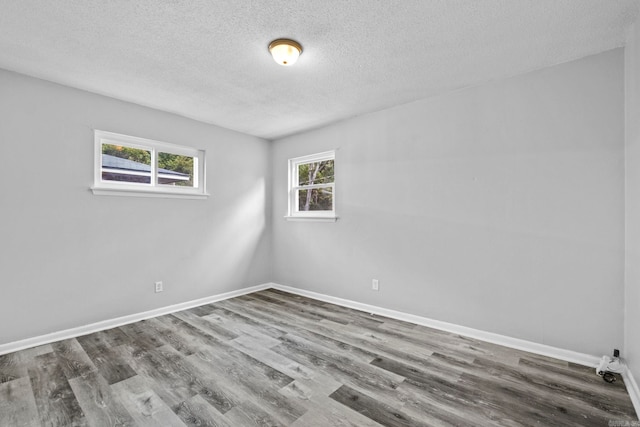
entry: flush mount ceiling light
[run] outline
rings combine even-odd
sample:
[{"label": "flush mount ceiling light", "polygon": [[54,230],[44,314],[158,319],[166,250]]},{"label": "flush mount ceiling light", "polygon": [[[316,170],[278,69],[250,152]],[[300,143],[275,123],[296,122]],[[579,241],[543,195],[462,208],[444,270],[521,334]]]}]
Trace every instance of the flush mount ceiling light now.
[{"label": "flush mount ceiling light", "polygon": [[274,60],[279,64],[285,66],[290,66],[295,63],[302,52],[302,46],[298,42],[288,39],[276,39],[270,43],[268,48]]}]

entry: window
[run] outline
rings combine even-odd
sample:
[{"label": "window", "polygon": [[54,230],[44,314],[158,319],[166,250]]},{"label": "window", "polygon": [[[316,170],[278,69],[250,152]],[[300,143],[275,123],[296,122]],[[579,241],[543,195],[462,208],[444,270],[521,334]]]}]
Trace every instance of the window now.
[{"label": "window", "polygon": [[188,147],[135,137],[95,130],[95,171],[93,193],[100,195],[132,195],[158,197],[170,197],[203,198],[208,196],[205,190],[205,155],[204,151]]},{"label": "window", "polygon": [[288,219],[310,219],[335,221],[335,194],[334,169],[335,151],[322,153],[296,158],[289,160],[289,210]]}]

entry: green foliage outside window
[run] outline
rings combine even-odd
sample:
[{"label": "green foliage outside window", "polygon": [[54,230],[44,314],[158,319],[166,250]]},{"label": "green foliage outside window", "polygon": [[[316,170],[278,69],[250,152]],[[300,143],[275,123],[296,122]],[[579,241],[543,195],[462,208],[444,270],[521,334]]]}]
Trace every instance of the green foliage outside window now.
[{"label": "green foliage outside window", "polygon": [[[302,186],[322,184],[330,184],[334,182],[334,160],[326,160],[328,161],[312,162],[298,165],[298,185]],[[320,188],[304,190],[299,190],[298,203],[298,211],[324,211],[333,209],[333,194],[331,186],[324,188]]]},{"label": "green foliage outside window", "polygon": [[147,150],[123,146],[107,144],[102,144],[102,154],[110,155],[116,157],[130,160],[147,165],[151,165],[151,153]]},{"label": "green foliage outside window", "polygon": [[174,185],[179,186],[186,186],[193,187],[193,175],[194,171],[193,162],[193,157],[162,152],[158,152],[158,167],[172,171],[189,175],[189,180],[176,182]]}]

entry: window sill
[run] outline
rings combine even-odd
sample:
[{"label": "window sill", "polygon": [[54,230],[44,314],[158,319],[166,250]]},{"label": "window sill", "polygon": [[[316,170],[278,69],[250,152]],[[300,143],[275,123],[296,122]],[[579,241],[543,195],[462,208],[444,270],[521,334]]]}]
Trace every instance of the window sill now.
[{"label": "window sill", "polygon": [[310,216],[286,216],[284,217],[287,221],[291,221],[314,222],[336,222],[339,218],[336,216],[316,216],[318,217]]},{"label": "window sill", "polygon": [[90,187],[94,195],[107,196],[141,197],[160,198],[198,199],[207,199],[210,195],[207,193],[189,193],[155,190],[133,189],[116,188],[96,187]]}]

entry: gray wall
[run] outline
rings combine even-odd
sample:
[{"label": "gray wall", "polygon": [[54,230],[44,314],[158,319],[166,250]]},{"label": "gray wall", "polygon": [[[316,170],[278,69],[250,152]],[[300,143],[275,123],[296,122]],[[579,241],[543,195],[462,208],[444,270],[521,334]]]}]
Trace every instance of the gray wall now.
[{"label": "gray wall", "polygon": [[626,235],[625,292],[625,316],[624,323],[625,337],[624,356],[636,380],[640,382],[640,119],[640,27],[637,22],[630,31],[627,45],[625,49],[626,137]]},{"label": "gray wall", "polygon": [[[139,106],[0,70],[0,145],[2,149],[0,215],[0,344],[212,295],[269,281],[271,267],[269,249],[270,200],[269,143],[263,140]],[[211,196],[207,201],[95,196],[89,191],[93,178],[93,128],[206,149],[208,158],[207,185]],[[164,280],[165,292],[154,294],[153,285],[156,280]]]},{"label": "gray wall", "polygon": [[[279,283],[598,356],[622,345],[624,248],[624,106],[623,49],[618,49],[565,64],[344,121],[328,127],[276,141],[273,148],[273,214],[274,280]],[[283,218],[287,208],[287,158],[338,148],[336,162],[337,223],[286,222]],[[380,279],[380,292],[371,291],[371,278]]]},{"label": "gray wall", "polygon": [[[623,294],[626,290],[625,353],[639,377],[638,311],[640,271],[633,262],[640,254],[640,171],[640,131],[636,120],[627,120],[627,282],[623,287],[624,213],[624,118],[623,51],[619,49],[569,63],[353,119],[269,144],[265,141],[169,114],[0,70],[0,141],[2,149],[0,220],[0,301],[0,344],[271,281],[582,352],[601,355],[623,344]],[[104,197],[91,195],[94,128],[203,148],[208,151],[208,201]],[[333,149],[337,151],[337,223],[286,222],[287,158]],[[637,117],[640,101],[637,77],[640,44],[637,29],[627,51],[627,106],[627,117]],[[155,280],[165,281],[165,293],[152,293]],[[380,280],[380,292],[369,290],[372,277]]]}]

